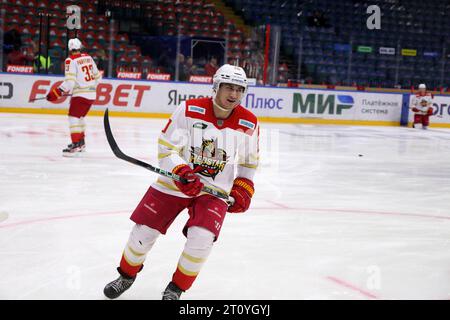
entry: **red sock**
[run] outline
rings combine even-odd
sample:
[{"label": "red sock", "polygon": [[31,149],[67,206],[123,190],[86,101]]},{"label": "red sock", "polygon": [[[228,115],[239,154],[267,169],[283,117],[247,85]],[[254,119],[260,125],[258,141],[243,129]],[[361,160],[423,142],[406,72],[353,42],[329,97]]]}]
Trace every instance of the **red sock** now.
[{"label": "red sock", "polygon": [[135,277],[140,270],[141,270],[143,265],[133,266],[128,263],[125,258],[123,254],[121,260],[120,265],[120,269],[126,274],[131,277]]},{"label": "red sock", "polygon": [[72,143],[76,143],[80,141],[82,137],[82,133],[71,133],[71,137]]},{"label": "red sock", "polygon": [[185,291],[189,289],[191,287],[197,276],[189,276],[181,272],[179,268],[177,268],[177,269],[173,275],[172,282],[174,282],[181,290]]}]

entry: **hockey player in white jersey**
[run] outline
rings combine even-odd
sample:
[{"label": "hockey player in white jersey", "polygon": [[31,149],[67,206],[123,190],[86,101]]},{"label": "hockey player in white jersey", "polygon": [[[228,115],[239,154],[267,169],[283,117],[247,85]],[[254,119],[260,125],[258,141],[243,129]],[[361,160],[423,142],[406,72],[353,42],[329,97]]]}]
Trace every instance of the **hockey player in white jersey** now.
[{"label": "hockey player in white jersey", "polygon": [[65,81],[58,87],[49,92],[47,96],[47,101],[55,101],[64,94],[72,93],[68,115],[69,115],[69,120],[71,139],[72,143],[67,146],[63,151],[63,156],[73,156],[85,150],[85,117],[96,98],[96,87],[101,76],[95,63],[92,57],[87,54],[81,52],[82,45],[80,39],[74,38],[69,40],[68,46],[70,51],[70,55],[65,61]]},{"label": "hockey player in white jersey", "polygon": [[427,129],[429,125],[429,116],[433,114],[432,103],[433,95],[429,92],[426,91],[426,84],[420,84],[418,93],[414,97],[410,108],[414,113],[413,128],[420,128],[420,124],[422,127],[422,129]]},{"label": "hockey player in white jersey", "polygon": [[[247,92],[247,77],[242,68],[226,64],[217,71],[213,78],[213,98],[190,99],[178,106],[159,136],[159,166],[166,171],[172,172],[186,179],[189,183],[183,184],[164,177],[153,183],[131,216],[131,220],[135,223],[117,269],[120,275],[117,279],[106,285],[103,294],[112,299],[118,297],[134,283],[137,274],[142,268],[146,256],[159,236],[165,233],[171,224],[181,211],[188,208],[189,218],[183,230],[187,240],[171,280],[163,294],[163,300],[178,300],[181,294],[192,286],[218,237],[227,212],[237,213],[246,211],[249,207],[254,191],[253,179],[258,163],[259,155],[259,128],[257,117],[239,104]],[[235,202],[230,206],[223,200],[201,191],[204,184],[217,188],[234,198]]]}]

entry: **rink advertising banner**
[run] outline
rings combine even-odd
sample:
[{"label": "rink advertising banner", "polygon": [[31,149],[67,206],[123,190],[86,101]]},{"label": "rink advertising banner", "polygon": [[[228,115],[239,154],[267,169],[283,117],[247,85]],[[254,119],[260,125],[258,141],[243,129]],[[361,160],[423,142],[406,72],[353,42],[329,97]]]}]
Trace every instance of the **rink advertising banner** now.
[{"label": "rink advertising banner", "polygon": [[401,49],[401,55],[406,56],[416,56],[417,54],[417,50],[413,49]]},{"label": "rink advertising banner", "polygon": [[361,46],[357,46],[357,52],[366,53],[371,53],[373,52],[373,48],[369,46],[365,46],[359,45]]},{"label": "rink advertising banner", "polygon": [[[250,86],[247,94],[240,103],[264,120],[268,120],[288,122],[333,123],[347,123],[351,124],[357,121],[362,121],[366,124],[398,124],[400,119],[402,99],[402,94],[311,89],[264,87]],[[148,116],[166,116],[174,111],[179,104],[188,99],[212,96],[212,85],[181,82],[150,81],[123,79],[102,79],[97,88],[97,98],[92,108],[93,111],[103,111],[107,106],[111,111],[131,113],[142,113]],[[49,102],[43,99],[50,90],[60,85],[64,78],[60,76],[38,76],[1,73],[0,78],[0,96],[5,97],[0,100],[0,109],[9,110],[13,109],[42,110],[42,112],[58,110],[62,113],[68,109],[70,97],[65,97],[53,102]]]},{"label": "rink advertising banner", "polygon": [[[198,84],[135,80],[127,79],[102,79],[97,88],[97,98],[93,105],[92,110],[103,110],[107,107],[114,111],[120,111],[136,113],[161,113],[168,114],[172,113],[177,105],[188,99],[207,96],[212,94],[211,84]],[[54,102],[50,102],[43,99],[50,90],[60,85],[65,78],[61,76],[37,76],[0,73],[0,96],[5,96],[0,102],[0,108],[18,108],[50,110],[68,110],[70,97],[64,97]]]},{"label": "rink advertising banner", "polygon": [[[14,88],[13,83],[4,81],[6,82],[0,82],[0,108],[2,104],[2,101],[7,100],[5,99],[10,100],[13,98],[14,94]],[[5,101],[5,104],[9,103],[7,102],[9,101]]]},{"label": "rink advertising banner", "polygon": [[203,76],[193,75],[189,77],[189,82],[200,83],[212,83],[212,77],[208,76]]},{"label": "rink advertising banner", "polygon": [[379,54],[394,55],[395,55],[396,49],[392,47],[380,47],[379,50]]},{"label": "rink advertising banner", "polygon": [[140,79],[142,78],[142,74],[139,72],[122,72],[122,71],[117,73],[117,78],[126,79]]},{"label": "rink advertising banner", "polygon": [[425,51],[424,53],[423,51],[423,56],[426,57],[431,58],[435,58],[439,57],[439,53],[434,51]]},{"label": "rink advertising banner", "polygon": [[170,81],[171,77],[171,75],[170,74],[156,73],[151,73],[147,74],[147,80],[155,80],[166,81]]},{"label": "rink advertising banner", "polygon": [[12,65],[8,64],[6,70],[7,72],[16,73],[25,73],[32,74],[33,72],[33,66],[32,66]]},{"label": "rink advertising banner", "polygon": [[244,106],[252,110],[257,116],[270,117],[300,118],[311,120],[329,120],[354,121],[399,122],[400,118],[402,102],[402,94],[372,93],[347,91],[300,89],[285,89],[275,88],[253,87],[249,92],[246,98]]}]

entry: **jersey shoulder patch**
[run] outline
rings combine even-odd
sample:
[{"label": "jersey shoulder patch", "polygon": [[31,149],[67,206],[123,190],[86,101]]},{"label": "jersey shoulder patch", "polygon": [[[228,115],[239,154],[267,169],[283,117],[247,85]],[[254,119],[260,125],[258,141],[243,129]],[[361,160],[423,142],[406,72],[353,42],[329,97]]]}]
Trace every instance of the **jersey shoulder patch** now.
[{"label": "jersey shoulder patch", "polygon": [[187,109],[189,112],[193,112],[198,113],[205,115],[206,113],[206,108],[194,105],[188,105]]},{"label": "jersey shoulder patch", "polygon": [[239,119],[238,125],[243,126],[250,129],[254,130],[256,125],[256,124],[252,122],[245,119]]},{"label": "jersey shoulder patch", "polygon": [[185,102],[186,104],[185,115],[189,117],[195,118],[199,118],[204,119],[209,118],[209,109],[212,108],[212,100],[208,98],[200,98],[196,99],[190,99]]},{"label": "jersey shoulder patch", "polygon": [[236,113],[236,117],[238,120],[238,125],[244,127],[248,129],[254,130],[256,128],[257,124],[257,118],[253,113],[242,106],[239,106],[235,109]]}]

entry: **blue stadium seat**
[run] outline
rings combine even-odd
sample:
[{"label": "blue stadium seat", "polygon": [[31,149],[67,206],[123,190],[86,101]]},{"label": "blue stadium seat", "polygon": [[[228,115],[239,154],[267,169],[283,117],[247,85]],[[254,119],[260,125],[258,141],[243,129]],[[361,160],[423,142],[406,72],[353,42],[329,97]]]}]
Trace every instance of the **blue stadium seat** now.
[{"label": "blue stadium seat", "polygon": [[[287,1],[283,0],[225,0],[235,8],[246,8],[243,17],[256,25],[266,22],[282,25],[282,46],[295,62],[300,52],[303,56],[304,63],[310,66],[318,65],[317,73],[327,76],[330,81],[346,79],[349,51],[336,51],[335,44],[349,44],[352,37],[353,41],[352,66],[352,80],[363,81],[380,85],[394,85],[395,69],[399,58],[399,78],[407,84],[425,75],[437,82],[435,74],[441,71],[441,54],[444,41],[450,33],[450,24],[446,13],[450,7],[446,1],[434,1],[409,0],[406,5],[387,0],[379,1],[383,16],[382,17],[382,30],[369,30],[365,27],[367,2],[363,1],[343,0],[339,1],[329,0],[314,1],[310,0]],[[316,10],[323,10],[331,26],[330,28],[321,28],[308,26],[306,17]],[[379,54],[379,47],[391,47],[396,48],[399,43],[401,48],[416,49],[418,54],[413,57],[394,55]],[[372,53],[360,53],[355,51],[358,45],[372,46]],[[439,52],[439,57],[424,56],[424,52],[434,52]],[[303,51],[299,50],[300,44],[298,40],[303,36]],[[445,72],[450,74],[450,63],[447,64]],[[450,45],[446,50],[450,54]],[[425,77],[424,81],[431,80]],[[301,16],[296,15],[301,11]]]}]

